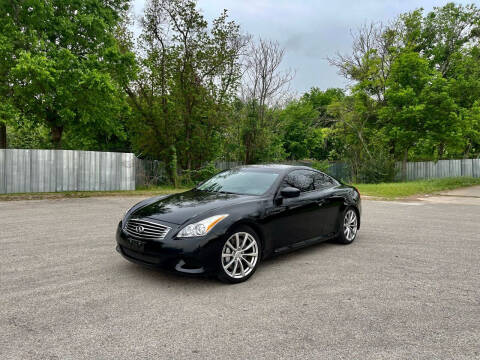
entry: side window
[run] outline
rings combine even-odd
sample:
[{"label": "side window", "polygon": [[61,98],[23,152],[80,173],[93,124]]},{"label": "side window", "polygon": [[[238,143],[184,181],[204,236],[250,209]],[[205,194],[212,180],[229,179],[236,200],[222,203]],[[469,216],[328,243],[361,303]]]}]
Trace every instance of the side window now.
[{"label": "side window", "polygon": [[316,190],[318,190],[337,185],[336,181],[329,176],[325,174],[320,172],[316,172],[314,178],[314,186]]},{"label": "side window", "polygon": [[316,173],[312,171],[306,170],[294,170],[287,175],[284,180],[282,187],[286,187],[291,186],[300,189],[301,192],[305,192],[315,190],[315,177]]}]

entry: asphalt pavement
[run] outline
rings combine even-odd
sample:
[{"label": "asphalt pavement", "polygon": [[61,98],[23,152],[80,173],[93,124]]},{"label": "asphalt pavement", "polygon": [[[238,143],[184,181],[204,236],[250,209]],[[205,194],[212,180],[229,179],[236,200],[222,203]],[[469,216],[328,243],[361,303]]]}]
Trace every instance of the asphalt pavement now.
[{"label": "asphalt pavement", "polygon": [[463,192],[456,203],[450,195],[447,201],[363,201],[362,227],[355,242],[348,246],[324,243],[265,261],[249,281],[236,285],[226,285],[213,279],[188,277],[146,269],[126,261],[115,251],[114,234],[117,223],[127,208],[141,199],[125,197],[0,202],[0,359],[9,359],[480,359],[480,202],[466,201]]}]

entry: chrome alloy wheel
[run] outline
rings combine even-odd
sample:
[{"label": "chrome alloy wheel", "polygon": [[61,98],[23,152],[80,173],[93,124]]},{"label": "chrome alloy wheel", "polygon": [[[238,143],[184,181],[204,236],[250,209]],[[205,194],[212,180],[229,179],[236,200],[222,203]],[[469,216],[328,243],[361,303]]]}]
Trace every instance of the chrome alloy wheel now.
[{"label": "chrome alloy wheel", "polygon": [[344,220],[344,224],[343,229],[346,240],[350,242],[354,240],[358,229],[358,221],[356,212],[352,209],[349,209],[345,214]]},{"label": "chrome alloy wheel", "polygon": [[226,274],[232,278],[237,279],[241,279],[249,275],[255,267],[257,263],[259,254],[258,251],[258,245],[256,239],[250,234],[246,232],[238,232],[231,235],[226,242],[222,250],[222,256],[221,263]]}]

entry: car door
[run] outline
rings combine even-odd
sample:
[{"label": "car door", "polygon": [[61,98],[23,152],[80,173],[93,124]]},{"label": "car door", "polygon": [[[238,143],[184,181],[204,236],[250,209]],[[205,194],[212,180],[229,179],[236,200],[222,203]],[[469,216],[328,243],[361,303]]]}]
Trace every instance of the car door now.
[{"label": "car door", "polygon": [[[279,188],[278,194],[271,212],[273,214],[269,223],[272,236],[276,248],[284,248],[320,235],[321,233],[321,224],[318,220],[319,210],[319,194],[314,185],[315,177],[315,172],[308,170],[295,170],[286,175]],[[301,191],[299,197],[289,198],[281,198],[280,193],[281,189],[288,186],[297,188]]]},{"label": "car door", "polygon": [[338,193],[337,188],[339,184],[338,182],[329,176],[321,172],[317,171],[314,176],[314,186],[317,191],[318,200],[317,203],[318,208],[317,210],[318,220],[321,224],[321,228],[319,232],[324,238],[332,235],[337,231],[339,214],[344,199]]}]

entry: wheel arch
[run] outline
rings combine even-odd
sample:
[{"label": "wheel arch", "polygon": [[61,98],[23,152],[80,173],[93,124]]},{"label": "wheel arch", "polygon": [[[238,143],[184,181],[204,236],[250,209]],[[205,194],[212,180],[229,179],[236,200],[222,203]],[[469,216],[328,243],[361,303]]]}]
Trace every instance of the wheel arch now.
[{"label": "wheel arch", "polygon": [[251,228],[255,231],[259,238],[261,249],[262,254],[261,258],[264,258],[268,251],[266,240],[266,236],[264,231],[260,225],[253,221],[246,219],[241,219],[230,226],[227,233],[231,233],[235,228],[243,225],[247,226]]},{"label": "wheel arch", "polygon": [[[353,203],[350,203],[346,201],[342,204],[341,210],[339,215],[344,213],[347,208],[353,208],[357,215],[358,223],[358,229],[360,229],[361,223],[360,209],[359,209],[357,204]],[[340,215],[339,217],[339,221],[343,221],[340,217]]]}]

